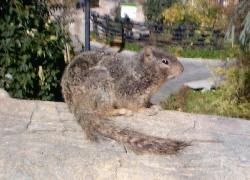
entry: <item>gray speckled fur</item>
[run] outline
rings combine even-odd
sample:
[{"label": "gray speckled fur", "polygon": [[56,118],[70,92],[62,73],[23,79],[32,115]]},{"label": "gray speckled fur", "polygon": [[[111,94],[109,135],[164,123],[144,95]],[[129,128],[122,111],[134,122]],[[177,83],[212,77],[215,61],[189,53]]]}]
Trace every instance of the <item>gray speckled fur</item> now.
[{"label": "gray speckled fur", "polygon": [[[61,83],[63,96],[70,109],[75,115],[79,123],[82,127],[85,133],[90,140],[95,140],[97,133],[110,138],[119,142],[127,144],[133,151],[141,153],[148,152],[162,154],[171,154],[175,153],[189,144],[179,141],[148,136],[141,133],[126,129],[122,129],[116,126],[112,122],[106,119],[114,109],[125,108],[134,111],[147,106],[151,95],[159,88],[161,84],[169,78],[180,74],[183,70],[182,66],[175,57],[171,56],[160,50],[151,47],[147,47],[132,58],[128,58],[122,57],[115,53],[110,53],[99,51],[95,51],[85,52],[75,57],[66,68]],[[166,60],[167,64],[162,62],[162,58]]]}]

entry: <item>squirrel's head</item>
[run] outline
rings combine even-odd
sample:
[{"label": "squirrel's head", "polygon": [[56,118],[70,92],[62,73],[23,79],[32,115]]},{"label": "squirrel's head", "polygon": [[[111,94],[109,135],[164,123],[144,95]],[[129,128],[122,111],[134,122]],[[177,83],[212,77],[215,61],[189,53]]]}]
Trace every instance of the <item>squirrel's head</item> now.
[{"label": "squirrel's head", "polygon": [[175,77],[181,73],[182,73],[184,69],[182,65],[178,60],[177,58],[159,49],[157,49],[153,47],[147,46],[149,47],[145,47],[142,51],[142,56],[141,61],[142,59],[143,63],[149,66],[154,67],[157,72],[164,75],[164,78],[168,78],[167,79]]}]

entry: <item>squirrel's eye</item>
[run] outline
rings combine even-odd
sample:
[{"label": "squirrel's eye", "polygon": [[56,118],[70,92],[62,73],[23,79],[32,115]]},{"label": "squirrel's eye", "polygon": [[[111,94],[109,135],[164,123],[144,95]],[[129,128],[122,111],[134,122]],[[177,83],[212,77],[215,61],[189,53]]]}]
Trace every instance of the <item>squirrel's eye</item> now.
[{"label": "squirrel's eye", "polygon": [[162,59],[162,63],[166,64],[167,66],[169,63],[167,59],[166,59]]}]

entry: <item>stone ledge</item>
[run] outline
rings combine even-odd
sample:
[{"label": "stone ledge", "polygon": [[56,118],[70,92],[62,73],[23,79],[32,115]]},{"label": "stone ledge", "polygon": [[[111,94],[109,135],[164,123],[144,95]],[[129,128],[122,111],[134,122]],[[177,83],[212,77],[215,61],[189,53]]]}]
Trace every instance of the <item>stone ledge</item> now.
[{"label": "stone ledge", "polygon": [[122,126],[130,127],[148,134],[164,137],[169,137],[193,141],[192,145],[176,155],[168,156],[144,155],[137,155],[130,151],[126,152],[123,146],[109,139],[104,139],[97,143],[92,143],[86,140],[83,133],[64,103],[22,100],[8,98],[0,94],[0,179],[144,179],[250,179],[250,122],[245,120],[216,116],[212,116],[192,114],[170,111],[159,111],[157,115],[150,116],[140,113],[135,114],[131,117],[117,117],[113,119]]}]

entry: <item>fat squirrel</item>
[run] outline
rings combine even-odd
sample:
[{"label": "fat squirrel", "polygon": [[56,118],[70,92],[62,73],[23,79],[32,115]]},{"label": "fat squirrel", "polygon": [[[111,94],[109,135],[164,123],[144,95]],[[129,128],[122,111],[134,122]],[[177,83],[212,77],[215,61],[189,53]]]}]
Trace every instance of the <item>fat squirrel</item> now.
[{"label": "fat squirrel", "polygon": [[108,119],[115,111],[124,108],[133,111],[147,107],[149,103],[149,99],[167,79],[177,76],[183,71],[183,67],[176,58],[161,50],[151,47],[146,47],[132,58],[126,58],[114,53],[109,53],[101,51],[93,51],[85,52],[75,57],[67,66],[63,75],[61,83],[63,96],[70,109],[83,129],[88,139],[95,141],[98,134],[110,138],[131,148],[134,152],[139,153],[170,154],[174,154],[190,144],[183,141],[154,137],[128,129],[123,129],[116,125],[114,121]]}]

